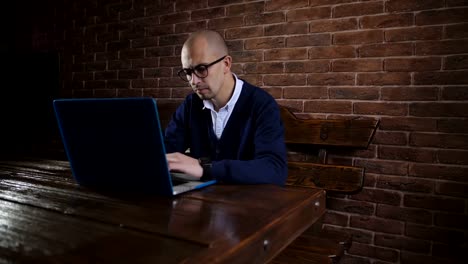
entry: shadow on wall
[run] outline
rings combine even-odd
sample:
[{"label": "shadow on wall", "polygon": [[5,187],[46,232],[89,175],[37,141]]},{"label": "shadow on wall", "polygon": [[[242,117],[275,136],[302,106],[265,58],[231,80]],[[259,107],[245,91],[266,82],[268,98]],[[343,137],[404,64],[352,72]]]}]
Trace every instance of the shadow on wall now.
[{"label": "shadow on wall", "polygon": [[0,79],[2,82],[0,92],[0,118],[2,134],[0,138],[0,152],[1,156],[7,156],[26,155],[48,144],[58,136],[58,131],[52,106],[52,100],[58,96],[59,84],[59,60],[57,54],[47,53],[0,53],[2,57],[3,68],[0,72]]}]

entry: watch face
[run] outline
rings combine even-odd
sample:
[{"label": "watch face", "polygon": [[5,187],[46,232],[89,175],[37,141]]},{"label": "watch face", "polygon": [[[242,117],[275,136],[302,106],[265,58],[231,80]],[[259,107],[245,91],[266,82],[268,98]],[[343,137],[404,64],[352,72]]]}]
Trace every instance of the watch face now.
[{"label": "watch face", "polygon": [[199,158],[199,160],[200,164],[204,165],[205,164],[211,163],[211,159],[208,157],[203,157]]}]

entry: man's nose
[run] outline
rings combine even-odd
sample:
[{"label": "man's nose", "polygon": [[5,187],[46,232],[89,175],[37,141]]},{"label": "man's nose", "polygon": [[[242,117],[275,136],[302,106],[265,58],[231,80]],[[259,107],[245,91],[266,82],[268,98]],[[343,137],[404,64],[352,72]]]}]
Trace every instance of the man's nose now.
[{"label": "man's nose", "polygon": [[197,83],[201,82],[202,78],[198,77],[194,72],[192,72],[191,77],[191,83],[192,85],[196,85]]}]

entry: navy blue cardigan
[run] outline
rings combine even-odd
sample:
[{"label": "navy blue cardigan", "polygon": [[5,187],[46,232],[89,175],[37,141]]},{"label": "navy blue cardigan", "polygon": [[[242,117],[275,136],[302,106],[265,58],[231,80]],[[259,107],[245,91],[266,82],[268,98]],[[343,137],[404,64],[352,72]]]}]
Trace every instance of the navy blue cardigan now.
[{"label": "navy blue cardigan", "polygon": [[212,169],[211,173],[219,182],[251,184],[269,183],[279,185],[284,185],[287,175],[286,149],[284,141],[284,129],[277,103],[271,95],[259,88],[251,85],[244,81],[243,89],[221,136],[218,140],[213,130],[210,110],[204,108],[202,100],[194,93],[187,96],[185,100],[178,108],[174,114],[165,132],[166,153],[179,152],[183,153],[190,148],[190,156],[195,158],[210,157],[212,161]]}]

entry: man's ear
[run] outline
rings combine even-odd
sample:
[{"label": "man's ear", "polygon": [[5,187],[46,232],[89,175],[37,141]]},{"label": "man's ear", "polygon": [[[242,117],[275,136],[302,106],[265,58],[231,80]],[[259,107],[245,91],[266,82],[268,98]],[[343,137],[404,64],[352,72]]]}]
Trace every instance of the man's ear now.
[{"label": "man's ear", "polygon": [[225,59],[223,60],[224,72],[225,73],[231,72],[230,71],[232,64],[232,57],[228,55],[227,55]]}]

